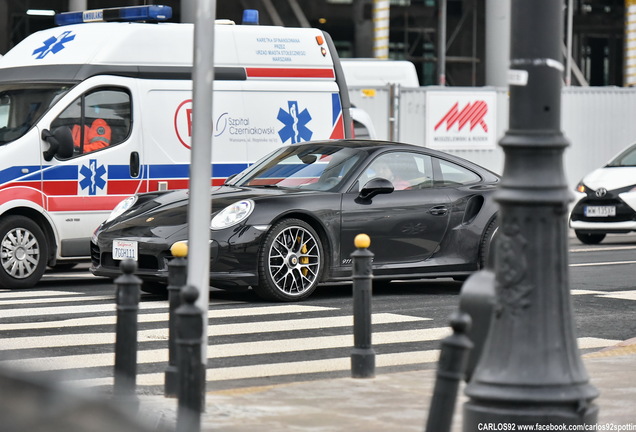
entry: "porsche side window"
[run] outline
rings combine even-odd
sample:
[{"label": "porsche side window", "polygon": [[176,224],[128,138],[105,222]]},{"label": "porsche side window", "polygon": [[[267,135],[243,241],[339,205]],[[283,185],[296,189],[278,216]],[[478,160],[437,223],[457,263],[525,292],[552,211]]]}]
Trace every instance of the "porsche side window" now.
[{"label": "porsche side window", "polygon": [[92,91],[83,95],[71,103],[51,124],[51,130],[64,125],[70,129],[73,137],[74,147],[74,156],[81,155],[119,144],[127,138],[130,132],[132,122],[130,96],[128,92],[122,89],[106,88]]},{"label": "porsche side window", "polygon": [[436,186],[455,186],[476,183],[482,179],[475,173],[465,168],[450,162],[440,159],[439,164],[441,175],[441,179],[436,179]]},{"label": "porsche side window", "polygon": [[374,178],[384,178],[390,181],[393,185],[395,190],[403,190],[431,188],[433,185],[433,175],[432,164],[430,156],[406,152],[392,152],[380,156],[372,162],[359,179],[358,184],[360,189],[370,180]]}]

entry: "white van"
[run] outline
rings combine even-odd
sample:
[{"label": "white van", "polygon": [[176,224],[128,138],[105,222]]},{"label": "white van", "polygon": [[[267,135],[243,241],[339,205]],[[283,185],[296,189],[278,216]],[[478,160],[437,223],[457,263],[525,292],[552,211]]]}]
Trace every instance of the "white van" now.
[{"label": "white van", "polygon": [[[391,60],[367,58],[342,58],[341,63],[352,103],[351,109],[355,138],[368,138],[377,139],[381,137],[379,131],[376,131],[376,125],[381,132],[388,119],[381,115],[370,116],[378,109],[376,93],[379,88],[395,85],[410,88],[419,88],[419,81],[415,67],[412,62],[404,60]],[[359,105],[353,104],[354,99],[358,101]]]},{"label": "white van", "polygon": [[362,58],[347,58],[345,59],[340,59],[348,87],[381,87],[390,84],[399,84],[400,86],[412,88],[420,86],[416,68],[412,62],[405,60],[393,60]]},{"label": "white van", "polygon": [[[91,22],[54,27],[31,35],[0,59],[0,288],[32,287],[41,277],[47,266],[68,266],[90,256],[90,234],[123,198],[139,192],[188,187],[191,139],[193,24],[124,22]],[[215,61],[212,183],[217,184],[275,148],[300,141],[349,137],[351,133],[348,96],[337,54],[329,35],[317,29],[218,24],[215,28]],[[121,21],[120,8],[61,15],[63,23],[101,19]],[[161,6],[137,6],[143,18],[156,20],[170,9]]]}]

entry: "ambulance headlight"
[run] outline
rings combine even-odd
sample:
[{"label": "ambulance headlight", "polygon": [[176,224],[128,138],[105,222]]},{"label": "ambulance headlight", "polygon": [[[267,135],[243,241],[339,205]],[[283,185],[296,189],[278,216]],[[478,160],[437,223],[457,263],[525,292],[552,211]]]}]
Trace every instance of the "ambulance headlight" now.
[{"label": "ambulance headlight", "polygon": [[106,221],[109,222],[116,218],[120,216],[133,206],[137,200],[137,196],[132,196],[125,199],[118,204],[113,210]]},{"label": "ambulance headlight", "polygon": [[234,203],[228,206],[218,213],[211,221],[210,228],[213,230],[225,229],[241,222],[250,216],[255,206],[254,202],[251,200],[243,200]]}]

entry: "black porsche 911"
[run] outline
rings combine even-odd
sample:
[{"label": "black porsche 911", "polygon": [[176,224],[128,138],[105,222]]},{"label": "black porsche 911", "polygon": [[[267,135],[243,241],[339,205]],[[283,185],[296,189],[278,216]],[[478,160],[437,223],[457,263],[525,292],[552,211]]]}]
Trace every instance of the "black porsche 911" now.
[{"label": "black porsche 911", "polygon": [[[391,142],[356,140],[337,140],[297,144],[280,148],[230,179],[222,186],[212,188],[212,206],[209,232],[210,244],[210,284],[216,288],[251,287],[261,298],[293,302],[308,297],[320,282],[349,280],[351,276],[355,236],[364,233],[370,235],[374,278],[380,280],[447,277],[462,279],[484,266],[489,257],[490,245],[497,229],[497,206],[491,198],[500,179],[496,174],[461,158],[422,147]],[[168,263],[171,258],[170,248],[175,242],[187,241],[187,190],[143,193],[124,200],[95,232],[91,243],[92,273],[115,278],[120,274],[119,261],[130,257],[138,262],[137,274],[149,291],[167,282]]]}]

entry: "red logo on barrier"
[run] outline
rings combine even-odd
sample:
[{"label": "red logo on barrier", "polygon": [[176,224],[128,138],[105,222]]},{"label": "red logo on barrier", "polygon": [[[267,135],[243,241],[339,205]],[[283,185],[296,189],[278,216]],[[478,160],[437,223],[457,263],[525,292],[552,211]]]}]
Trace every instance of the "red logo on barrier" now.
[{"label": "red logo on barrier", "polygon": [[451,108],[435,126],[433,130],[437,130],[443,123],[446,123],[446,131],[450,130],[457,123],[459,131],[469,122],[471,132],[478,124],[483,128],[484,132],[488,132],[488,126],[484,120],[484,118],[488,110],[487,102],[483,101],[476,101],[473,103],[468,102],[461,111],[458,110],[459,102],[455,103]]}]

